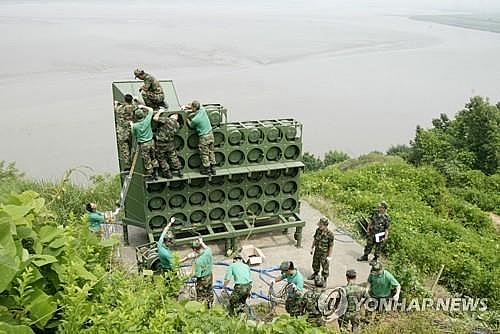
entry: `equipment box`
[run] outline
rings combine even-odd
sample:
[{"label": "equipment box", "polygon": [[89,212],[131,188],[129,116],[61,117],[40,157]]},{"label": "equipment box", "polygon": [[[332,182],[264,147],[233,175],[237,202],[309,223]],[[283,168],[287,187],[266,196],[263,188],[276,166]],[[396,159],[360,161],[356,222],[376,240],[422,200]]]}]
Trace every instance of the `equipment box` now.
[{"label": "equipment box", "polygon": [[245,245],[247,246],[242,246],[241,255],[244,261],[250,265],[257,265],[263,263],[265,257],[263,253],[259,248],[255,247],[252,245]]}]

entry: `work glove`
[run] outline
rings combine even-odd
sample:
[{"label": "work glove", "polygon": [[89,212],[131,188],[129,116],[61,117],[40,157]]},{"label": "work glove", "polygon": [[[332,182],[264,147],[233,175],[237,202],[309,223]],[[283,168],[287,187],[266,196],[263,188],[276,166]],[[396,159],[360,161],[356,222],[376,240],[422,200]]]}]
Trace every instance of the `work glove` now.
[{"label": "work glove", "polygon": [[188,259],[192,259],[196,257],[196,253],[194,252],[192,252],[188,254],[187,257]]},{"label": "work glove", "polygon": [[332,258],[329,256],[325,259],[329,262],[331,262]]},{"label": "work glove", "polygon": [[398,293],[394,295],[392,299],[396,302],[399,300],[399,293]]}]

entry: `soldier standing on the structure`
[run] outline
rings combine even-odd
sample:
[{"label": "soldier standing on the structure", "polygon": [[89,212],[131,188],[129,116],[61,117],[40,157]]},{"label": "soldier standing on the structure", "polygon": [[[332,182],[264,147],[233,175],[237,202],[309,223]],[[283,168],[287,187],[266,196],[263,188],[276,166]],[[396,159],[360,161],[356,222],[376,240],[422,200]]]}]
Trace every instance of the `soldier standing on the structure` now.
[{"label": "soldier standing on the structure", "polygon": [[132,146],[131,139],[131,131],[129,123],[133,120],[134,112],[137,107],[133,102],[133,96],[127,93],[124,97],[124,103],[121,103],[115,100],[115,113],[118,149],[119,160],[124,171],[130,170],[131,166],[131,150]]},{"label": "soldier standing on the structure", "polygon": [[[328,228],[329,220],[324,217],[319,220],[318,227],[316,230],[311,248],[311,254],[313,254],[313,259],[312,266],[313,272],[309,279],[319,283],[318,286],[326,287],[326,281],[329,275],[329,269],[331,260],[333,255],[334,235]],[[318,280],[319,276],[318,277],[321,267],[323,272],[321,273],[322,281]]]},{"label": "soldier standing on the structure", "polygon": [[143,160],[145,172],[145,177],[151,179],[156,179],[156,170],[158,167],[158,163],[155,157],[155,148],[151,123],[154,113],[153,109],[149,107],[138,105],[138,109],[135,111],[135,115],[136,122],[131,122],[132,132],[137,141],[139,147],[141,151],[141,155]]},{"label": "soldier standing on the structure", "polygon": [[355,283],[357,274],[354,269],[346,270],[346,276],[347,284],[344,288],[346,294],[347,306],[346,311],[343,315],[339,317],[338,321],[340,329],[347,331],[350,323],[352,328],[353,333],[359,326],[360,322],[360,315],[361,311],[359,306],[362,304],[362,300],[368,297],[367,289]]},{"label": "soldier standing on the structure", "polygon": [[139,90],[146,105],[155,109],[162,107],[168,108],[168,106],[163,99],[165,98],[164,93],[159,81],[150,74],[143,71],[145,70],[138,68],[134,70],[134,77],[144,81],[143,86]]},{"label": "soldier standing on the structure", "polygon": [[176,113],[169,116],[164,112],[159,112],[153,118],[153,120],[161,124],[157,130],[156,135],[156,155],[160,168],[162,171],[162,176],[168,179],[173,177],[171,169],[172,170],[176,171],[181,178],[182,176],[182,166],[176,151],[174,139],[175,134],[179,129],[178,116]]},{"label": "soldier standing on the structure", "polygon": [[368,256],[371,252],[373,248],[375,248],[373,261],[377,261],[381,253],[383,245],[387,242],[389,235],[389,230],[391,222],[391,218],[386,212],[388,206],[386,202],[384,201],[378,204],[377,211],[373,213],[369,220],[369,223],[367,231],[367,243],[364,249],[364,254],[356,260],[361,261],[368,261]]},{"label": "soldier standing on the structure", "polygon": [[188,114],[189,116],[188,123],[197,133],[199,137],[199,147],[201,158],[202,166],[200,169],[200,173],[206,175],[216,175],[215,164],[216,163],[214,149],[214,137],[209,117],[204,107],[199,104],[201,103],[195,100],[186,107],[192,109]]},{"label": "soldier standing on the structure", "polygon": [[227,269],[224,278],[224,288],[227,287],[231,279],[234,280],[234,288],[229,300],[229,312],[231,315],[242,312],[247,300],[250,296],[252,285],[251,272],[249,266],[243,262],[242,256],[238,254],[233,257],[233,262]]},{"label": "soldier standing on the structure", "polygon": [[286,280],[287,282],[292,283],[292,286],[288,289],[287,293],[287,297],[285,303],[285,308],[288,313],[292,316],[299,316],[303,314],[304,308],[303,291],[304,293],[304,280],[302,275],[295,267],[293,261],[285,261],[280,264],[281,275],[275,279],[276,283],[282,280]]},{"label": "soldier standing on the structure", "polygon": [[213,291],[213,273],[212,275],[213,263],[212,250],[204,243],[202,238],[200,236],[197,240],[193,241],[192,246],[193,252],[179,261],[183,262],[189,259],[194,259],[194,266],[192,276],[196,277],[196,292],[198,301],[207,303],[207,307],[210,308],[214,300]]}]

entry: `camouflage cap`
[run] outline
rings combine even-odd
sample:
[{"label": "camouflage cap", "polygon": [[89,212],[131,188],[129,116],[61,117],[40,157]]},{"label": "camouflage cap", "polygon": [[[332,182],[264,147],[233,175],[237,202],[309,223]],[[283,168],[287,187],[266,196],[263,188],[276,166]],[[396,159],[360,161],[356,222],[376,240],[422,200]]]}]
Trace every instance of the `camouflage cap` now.
[{"label": "camouflage cap", "polygon": [[352,269],[350,269],[346,271],[346,277],[349,278],[356,278],[357,274],[356,270]]},{"label": "camouflage cap", "polygon": [[326,217],[322,217],[322,219],[321,217],[318,223],[318,225],[321,225],[328,226],[329,222],[329,221]]},{"label": "camouflage cap", "polygon": [[382,208],[386,209],[388,208],[388,204],[384,201],[383,201],[379,203],[378,207],[384,207]]},{"label": "camouflage cap", "polygon": [[198,240],[194,240],[191,245],[191,248],[194,249],[200,249],[201,247],[201,245],[199,241]]},{"label": "camouflage cap", "polygon": [[384,271],[382,263],[378,262],[374,262],[371,266],[372,266],[371,271],[371,272],[376,274],[380,274]]},{"label": "camouflage cap", "polygon": [[141,75],[145,73],[143,69],[141,68],[136,68],[134,71],[134,77],[136,78]]},{"label": "camouflage cap", "polygon": [[282,272],[284,271],[288,271],[290,269],[291,263],[290,261],[284,261],[280,264],[280,268],[279,268]]}]

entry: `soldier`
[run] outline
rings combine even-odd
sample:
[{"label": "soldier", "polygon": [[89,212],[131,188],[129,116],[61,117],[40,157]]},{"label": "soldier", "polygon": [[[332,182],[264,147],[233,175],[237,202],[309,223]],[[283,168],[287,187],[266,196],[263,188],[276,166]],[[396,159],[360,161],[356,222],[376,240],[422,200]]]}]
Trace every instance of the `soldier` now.
[{"label": "soldier", "polygon": [[334,239],[334,234],[328,228],[329,220],[324,217],[319,220],[318,227],[316,230],[311,248],[311,254],[313,254],[313,261],[312,263],[313,273],[308,279],[316,281],[320,270],[322,267],[322,280],[319,285],[322,287],[326,287],[326,281],[329,275],[329,268],[333,253]]},{"label": "soldier", "polygon": [[160,107],[164,107],[166,110],[168,107],[164,100],[164,93],[159,81],[150,74],[143,71],[145,70],[138,68],[134,70],[134,77],[144,81],[143,86],[139,90],[146,105],[154,109],[158,109]]},{"label": "soldier", "polygon": [[325,321],[323,315],[319,309],[318,305],[318,301],[322,292],[315,289],[308,291],[304,294],[303,300],[304,298],[305,311],[307,314],[307,321],[311,324],[319,327],[325,325]]},{"label": "soldier", "polygon": [[340,328],[344,331],[348,331],[349,323],[351,324],[352,329],[353,333],[359,327],[360,321],[360,311],[359,305],[361,305],[364,298],[368,297],[367,289],[355,283],[357,274],[354,269],[346,270],[346,276],[347,284],[344,288],[346,294],[347,306],[346,311],[338,320]]},{"label": "soldier", "polygon": [[389,235],[389,230],[391,222],[391,218],[386,212],[388,205],[384,200],[383,202],[379,203],[377,208],[377,212],[374,212],[370,218],[367,233],[367,243],[364,249],[364,254],[356,260],[361,261],[368,261],[368,256],[371,252],[373,248],[375,248],[373,261],[377,261],[381,253],[383,245],[387,242]]},{"label": "soldier", "polygon": [[138,107],[133,103],[133,96],[127,93],[124,97],[124,103],[121,103],[115,100],[115,113],[118,148],[118,153],[120,162],[122,167],[124,171],[130,170],[131,166],[131,130],[129,124],[133,120],[134,112]]},{"label": "soldier", "polygon": [[197,101],[194,101],[186,107],[192,110],[187,114],[189,115],[188,124],[199,134],[199,148],[201,157],[202,165],[199,173],[206,175],[216,175],[215,166],[214,139],[212,128],[208,115],[204,107]]},{"label": "soldier", "polygon": [[281,275],[275,279],[275,283],[285,279],[287,282],[292,283],[292,286],[288,289],[287,294],[287,298],[285,304],[285,308],[288,313],[292,316],[301,316],[304,312],[304,303],[302,298],[304,290],[304,280],[302,275],[295,267],[293,261],[285,261],[280,264]]},{"label": "soldier", "polygon": [[249,266],[243,262],[242,255],[236,254],[233,259],[233,263],[227,268],[224,280],[224,287],[226,289],[231,279],[234,280],[234,288],[229,300],[229,312],[231,315],[242,312],[247,300],[250,296],[252,285],[251,272]]},{"label": "soldier", "polygon": [[171,220],[165,227],[157,243],[158,256],[160,260],[160,266],[162,271],[171,271],[174,263],[174,257],[172,252],[170,248],[173,242],[173,234],[169,230],[172,224]]},{"label": "soldier", "polygon": [[151,124],[154,112],[152,108],[140,105],[138,105],[138,108],[135,112],[136,123],[131,122],[132,132],[137,141],[139,147],[141,151],[141,155],[143,160],[145,172],[145,177],[152,180],[156,179],[156,170],[158,167],[158,163],[155,157],[155,148],[153,140],[153,134]]},{"label": "soldier", "polygon": [[95,203],[87,203],[86,206],[88,225],[88,229],[93,233],[100,239],[102,238],[102,228],[101,223],[102,225],[105,221],[105,217],[103,213],[97,210],[97,204]]},{"label": "soldier", "polygon": [[[381,312],[384,305],[390,305],[391,300],[397,302],[399,299],[401,288],[399,283],[389,271],[383,269],[383,265],[379,262],[374,262],[372,265],[371,271],[368,277],[368,291],[371,298],[375,300],[377,304],[375,306]],[[367,307],[371,307],[368,304]]]},{"label": "soldier", "polygon": [[191,276],[196,277],[196,292],[198,301],[207,303],[207,307],[210,308],[213,302],[214,297],[213,294],[213,276],[212,272],[213,264],[212,250],[204,243],[202,238],[200,236],[197,240],[193,241],[192,246],[193,252],[189,254],[180,261],[183,262],[194,257],[194,271]]},{"label": "soldier", "polygon": [[169,116],[164,112],[158,112],[153,118],[153,120],[161,124],[157,130],[156,137],[156,155],[160,168],[162,171],[162,177],[169,179],[173,177],[172,174],[171,169],[177,172],[179,177],[182,177],[182,166],[177,154],[175,146],[174,137],[175,133],[179,130],[178,116],[176,113]]}]

